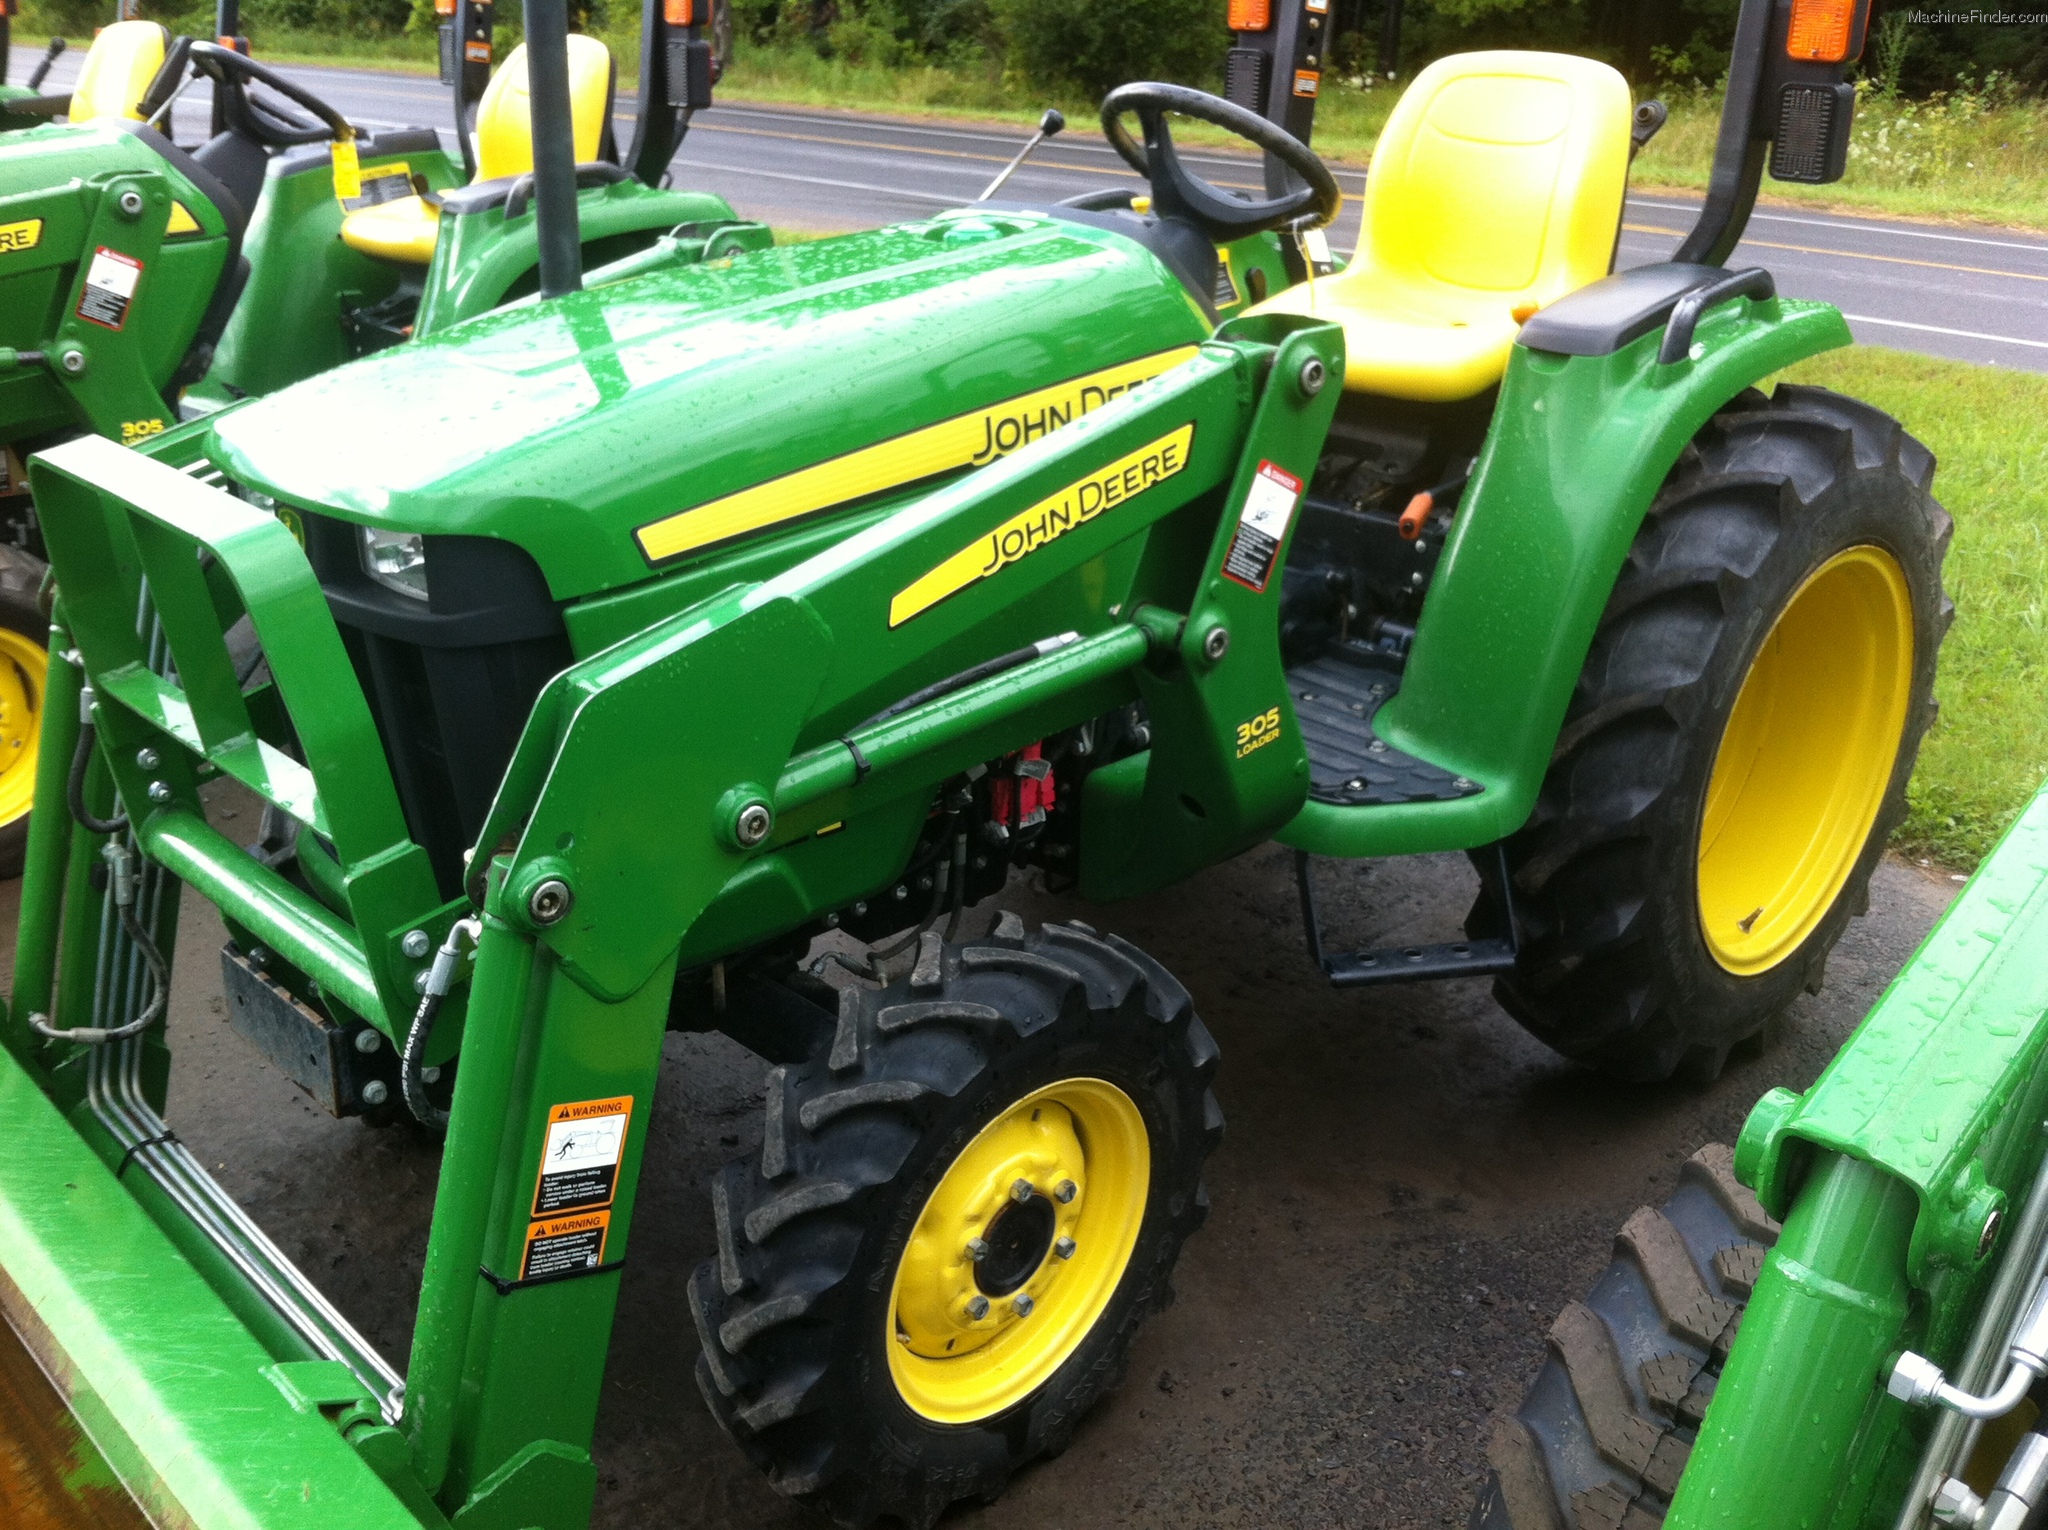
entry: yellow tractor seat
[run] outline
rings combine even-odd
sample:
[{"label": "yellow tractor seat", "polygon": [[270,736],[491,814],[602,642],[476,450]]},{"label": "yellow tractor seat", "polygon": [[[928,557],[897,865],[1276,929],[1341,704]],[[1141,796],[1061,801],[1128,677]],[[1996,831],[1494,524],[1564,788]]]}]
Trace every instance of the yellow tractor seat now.
[{"label": "yellow tractor seat", "polygon": [[86,56],[71,95],[67,119],[76,125],[100,118],[142,119],[139,105],[146,90],[163,65],[170,42],[170,32],[157,22],[136,20],[115,23],[99,31]]},{"label": "yellow tractor seat", "polygon": [[[533,161],[527,56],[524,44],[514,49],[491,80],[478,106],[476,130],[477,184],[532,173]],[[344,216],[340,237],[352,248],[370,256],[404,264],[428,264],[439,233],[440,209],[416,195],[357,208]],[[571,34],[567,39],[574,149],[578,164],[598,160],[608,140],[615,84],[615,65],[607,45],[589,36]]]},{"label": "yellow tractor seat", "polygon": [[1521,323],[1534,311],[1608,274],[1617,235],[1631,147],[1632,98],[1622,75],[1599,61],[1545,52],[1492,51],[1450,56],[1424,68],[1396,105],[1370,161],[1361,242],[1352,263],[1338,275],[1297,284],[1253,310],[1310,314],[1344,324],[1347,388],[1412,400],[1444,402],[1469,398],[1499,383]]}]

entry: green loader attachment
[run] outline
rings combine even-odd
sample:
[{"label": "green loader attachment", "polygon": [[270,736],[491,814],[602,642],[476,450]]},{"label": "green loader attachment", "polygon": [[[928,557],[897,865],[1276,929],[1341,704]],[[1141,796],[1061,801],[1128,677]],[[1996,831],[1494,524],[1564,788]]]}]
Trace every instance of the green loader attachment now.
[{"label": "green loader attachment", "polygon": [[[1841,314],[1720,266],[1784,134],[1825,151],[1781,168],[1820,179],[1845,128],[1848,47],[1806,58],[1767,0],[1744,5],[1728,161],[1687,262],[1610,274],[1636,114],[1620,76],[1580,59],[1500,52],[1443,60],[1418,79],[1387,128],[1358,255],[1338,273],[1309,238],[1338,212],[1335,180],[1283,121],[1285,69],[1319,45],[1305,20],[1241,48],[1276,62],[1243,101],[1139,82],[1105,100],[1104,128],[1152,193],[974,205],[916,223],[774,250],[689,229],[593,267],[563,9],[530,0],[535,293],[124,447],[86,435],[39,452],[30,472],[56,583],[14,990],[0,1032],[0,1120],[37,1148],[0,1163],[0,1297],[106,1459],[158,1524],[573,1530],[590,1516],[596,1407],[667,1031],[721,1031],[767,1067],[762,1145],[709,1188],[716,1239],[671,1342],[723,1428],[779,1489],[852,1524],[932,1521],[1073,1438],[1208,1212],[1201,1167],[1221,1136],[1216,1047],[1174,976],[1114,934],[980,908],[1026,867],[1101,904],[1160,888],[1277,837],[1299,851],[1308,952],[1339,985],[1489,975],[1509,1012],[1558,1049],[1626,1079],[1705,1077],[1821,971],[1901,810],[1947,617],[1932,459],[1891,419],[1824,391],[1755,385],[1849,335]],[[232,1023],[327,1110],[446,1135],[411,1349],[402,1378],[235,1205],[165,1125],[167,959],[186,894],[219,909]],[[1400,951],[1327,951],[1314,896],[1333,859],[1468,850],[1480,887],[1464,932]],[[1273,158],[1267,197],[1227,196],[1179,161],[1169,114],[1217,122]],[[265,804],[254,846],[208,815],[223,792]]]}]

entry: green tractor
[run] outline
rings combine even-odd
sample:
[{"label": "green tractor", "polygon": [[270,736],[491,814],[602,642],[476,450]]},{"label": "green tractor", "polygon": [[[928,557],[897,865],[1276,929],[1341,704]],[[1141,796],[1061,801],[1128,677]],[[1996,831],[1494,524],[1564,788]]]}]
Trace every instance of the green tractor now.
[{"label": "green tractor", "polygon": [[1544,1370],[1491,1443],[1492,1474],[1471,1520],[1472,1530],[1558,1530],[1589,1525],[1734,1530],[1766,1525],[1835,1530],[2019,1530],[2041,1522],[2048,1489],[2048,1233],[2048,1068],[2048,788],[2029,806],[1818,1081],[1802,1095],[1776,1088],[1756,1104],[1733,1151],[1710,1146],[1689,1162],[1669,1203],[1636,1211],[1616,1239],[1614,1264],[1552,1327]]},{"label": "green tractor", "polygon": [[[136,1497],[161,1524],[572,1530],[592,1509],[592,1430],[665,1032],[722,1031],[768,1066],[761,1145],[711,1186],[716,1253],[691,1280],[697,1374],[710,1410],[777,1488],[851,1523],[932,1521],[1064,1444],[1111,1386],[1207,1208],[1201,1170],[1221,1134],[1214,1045],[1183,986],[1139,948],[1080,922],[1031,927],[982,908],[1021,866],[1102,904],[1162,887],[1276,837],[1301,853],[1307,945],[1337,985],[1489,975],[1509,1012],[1558,1050],[1631,1080],[1706,1076],[1822,971],[1901,810],[1948,617],[1932,460],[1892,419],[1833,393],[1757,384],[1851,336],[1834,308],[1781,298],[1764,270],[1725,270],[1764,173],[1821,182],[1842,171],[1865,7],[1744,0],[1712,194],[1676,262],[1610,274],[1636,120],[1620,76],[1574,57],[1493,52],[1443,60],[1416,78],[1378,146],[1358,255],[1337,272],[1316,237],[1341,198],[1306,143],[1327,10],[1291,0],[1236,38],[1227,99],[1140,82],[1104,100],[1104,129],[1150,185],[1055,206],[990,201],[915,223],[777,249],[713,249],[679,236],[587,272],[562,5],[528,0],[538,293],[123,447],[91,435],[40,452],[30,471],[57,592],[14,985],[0,1034],[0,1301]],[[221,911],[230,1020],[327,1109],[446,1133],[410,1360],[402,1378],[242,1212],[165,1124],[167,958],[187,891]],[[1316,923],[1311,860],[1469,851],[1480,889],[1464,931],[1435,945],[1335,954]],[[1267,153],[1265,195],[1231,196],[1188,172],[1168,124],[1175,113],[1221,126]],[[223,777],[282,814],[290,832],[252,854],[206,816]]]},{"label": "green tractor", "polygon": [[[156,21],[123,20],[98,33],[71,93],[0,103],[0,116],[23,127],[0,136],[0,725],[0,875],[18,874],[26,841],[49,617],[36,604],[45,547],[23,462],[33,451],[87,431],[134,446],[195,415],[273,391],[376,350],[433,332],[534,290],[537,264],[526,51],[517,49],[491,74],[491,5],[464,0],[445,30],[463,34],[451,68],[462,157],[452,159],[429,128],[360,133],[328,103],[225,42],[174,37]],[[662,185],[690,111],[709,100],[709,44],[648,0],[641,99],[675,104],[642,113],[626,153],[612,139],[615,64],[602,42],[572,36],[566,112],[573,122],[584,257],[595,265],[632,255],[660,239],[699,254],[767,246],[768,230],[738,221],[724,199]],[[173,103],[201,79],[214,90],[214,132],[187,151],[165,136]],[[224,3],[220,36],[233,36],[232,5]]]}]

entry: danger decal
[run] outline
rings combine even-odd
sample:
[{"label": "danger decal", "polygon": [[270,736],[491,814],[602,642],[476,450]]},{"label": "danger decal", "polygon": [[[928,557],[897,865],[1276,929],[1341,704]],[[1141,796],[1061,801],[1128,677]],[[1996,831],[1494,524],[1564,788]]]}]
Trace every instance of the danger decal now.
[{"label": "danger decal", "polygon": [[889,626],[895,628],[952,595],[1025,558],[1118,505],[1179,474],[1186,466],[1194,429],[1192,421],[1087,475],[981,536],[898,593],[890,603]]},{"label": "danger decal", "polygon": [[617,1177],[630,1120],[631,1096],[555,1105],[551,1107],[531,1216],[535,1218],[553,1217],[565,1212],[591,1210],[610,1206],[616,1193]]},{"label": "danger decal", "polygon": [[1273,575],[1290,523],[1303,489],[1302,481],[1267,460],[1261,461],[1248,491],[1239,522],[1221,569],[1224,576],[1258,593],[1264,593]]},{"label": "danger decal", "polygon": [[76,312],[79,318],[113,330],[123,327],[144,267],[143,262],[105,247],[97,247],[89,266]]}]

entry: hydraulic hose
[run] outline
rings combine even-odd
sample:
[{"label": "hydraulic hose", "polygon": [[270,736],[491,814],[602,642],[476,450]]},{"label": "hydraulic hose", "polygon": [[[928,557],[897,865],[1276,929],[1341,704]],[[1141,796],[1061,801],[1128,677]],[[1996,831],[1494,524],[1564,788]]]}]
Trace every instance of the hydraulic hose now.
[{"label": "hydraulic hose", "polygon": [[151,1000],[136,1018],[118,1027],[55,1027],[46,1014],[30,1013],[27,1021],[34,1032],[46,1039],[95,1045],[125,1040],[146,1030],[160,1018],[166,1007],[170,980],[168,965],[135,911],[139,882],[134,849],[117,841],[103,847],[102,854],[109,864],[115,905],[122,926],[149,967],[152,985]]},{"label": "hydraulic hose", "polygon": [[[113,818],[101,819],[92,814],[85,805],[84,794],[85,779],[96,743],[96,728],[90,720],[84,720],[81,726],[67,778],[66,791],[68,807],[75,821],[90,832],[100,834],[120,834],[127,830],[129,823],[125,813],[118,813]],[[83,708],[90,709],[90,691],[82,699]]]},{"label": "hydraulic hose", "polygon": [[401,1061],[401,1087],[408,1110],[421,1125],[434,1132],[446,1132],[450,1112],[434,1105],[427,1095],[423,1071],[423,1059],[441,1003],[450,990],[464,938],[474,947],[480,939],[482,923],[474,917],[455,921],[434,958],[419,1005],[403,1045]]}]

